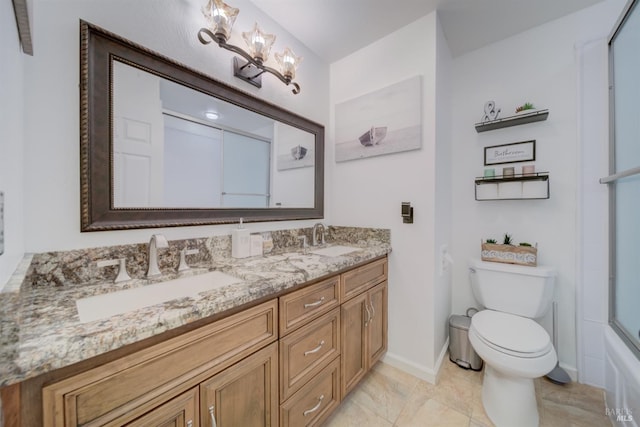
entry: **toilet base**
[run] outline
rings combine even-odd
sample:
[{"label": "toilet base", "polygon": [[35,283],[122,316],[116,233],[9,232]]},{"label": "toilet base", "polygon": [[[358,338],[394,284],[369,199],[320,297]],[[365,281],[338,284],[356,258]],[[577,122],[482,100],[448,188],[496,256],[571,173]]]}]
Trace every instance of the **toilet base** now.
[{"label": "toilet base", "polygon": [[485,370],[482,388],[482,400],[485,411],[493,423],[498,427],[509,427],[513,426],[528,427],[537,427],[539,423],[539,417],[533,379],[513,376],[504,374],[485,363]]}]

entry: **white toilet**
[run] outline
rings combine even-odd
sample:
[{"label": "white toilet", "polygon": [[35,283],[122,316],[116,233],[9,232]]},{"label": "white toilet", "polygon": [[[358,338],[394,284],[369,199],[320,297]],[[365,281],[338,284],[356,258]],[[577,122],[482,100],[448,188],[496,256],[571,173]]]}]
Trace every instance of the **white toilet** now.
[{"label": "white toilet", "polygon": [[556,366],[557,357],[548,333],[533,319],[542,317],[551,306],[554,290],[555,270],[547,267],[533,267],[472,260],[469,267],[472,290],[477,300],[485,309],[472,316],[469,332],[469,339],[476,352],[485,361],[485,369],[482,392],[482,400],[486,413],[496,426],[538,426],[539,420],[533,379],[545,375]]}]

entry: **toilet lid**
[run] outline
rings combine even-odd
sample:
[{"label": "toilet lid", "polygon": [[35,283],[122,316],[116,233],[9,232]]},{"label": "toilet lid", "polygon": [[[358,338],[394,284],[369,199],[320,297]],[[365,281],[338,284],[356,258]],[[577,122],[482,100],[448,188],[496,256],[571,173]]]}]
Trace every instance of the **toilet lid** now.
[{"label": "toilet lid", "polygon": [[484,310],[475,314],[472,318],[471,326],[475,331],[477,336],[490,346],[499,351],[521,357],[535,357],[546,353],[552,349],[550,338],[547,332],[534,320],[511,314],[489,310]]}]

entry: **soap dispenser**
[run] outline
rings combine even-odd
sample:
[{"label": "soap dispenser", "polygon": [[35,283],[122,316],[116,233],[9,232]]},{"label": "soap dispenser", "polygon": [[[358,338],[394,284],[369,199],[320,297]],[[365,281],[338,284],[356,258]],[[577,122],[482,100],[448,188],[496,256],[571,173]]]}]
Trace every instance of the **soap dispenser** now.
[{"label": "soap dispenser", "polygon": [[240,222],[237,229],[232,230],[232,257],[237,258],[245,258],[251,256],[251,242],[250,231],[243,227],[243,218],[240,218]]}]

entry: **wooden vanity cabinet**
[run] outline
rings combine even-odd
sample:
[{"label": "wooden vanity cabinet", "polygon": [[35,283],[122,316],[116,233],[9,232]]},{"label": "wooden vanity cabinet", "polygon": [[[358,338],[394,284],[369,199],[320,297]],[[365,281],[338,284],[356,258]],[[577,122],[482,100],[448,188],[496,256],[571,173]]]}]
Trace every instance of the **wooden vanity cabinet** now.
[{"label": "wooden vanity cabinet", "polygon": [[[47,386],[43,387],[43,423],[44,427],[73,426],[121,426],[135,421],[140,417],[156,417],[150,413],[159,411],[172,400],[219,373],[241,361],[246,362],[247,358],[271,343],[271,350],[277,349],[277,300],[274,299],[156,345]],[[277,355],[272,357],[269,373],[271,382],[278,381],[273,369],[277,370]],[[268,395],[277,409],[278,402],[277,394],[269,390]],[[233,402],[226,398],[224,402]],[[202,411],[196,410],[198,416]]]},{"label": "wooden vanity cabinet", "polygon": [[[357,294],[341,305],[341,337],[342,345],[341,366],[342,374],[341,387],[342,397],[346,396],[358,383],[387,350],[387,298],[386,263],[384,264],[385,274],[378,277],[383,281],[373,285],[369,282],[371,271],[368,266],[363,267],[367,273],[363,276],[369,283],[360,287],[361,293]],[[350,277],[351,281],[356,279],[357,275]]]},{"label": "wooden vanity cabinet", "polygon": [[147,348],[42,387],[42,426],[47,427],[100,426],[158,426],[207,427],[211,426],[296,427],[321,425],[385,352],[387,348],[387,261],[385,257],[340,274],[325,279]]},{"label": "wooden vanity cabinet", "polygon": [[315,426],[322,424],[339,404],[346,394],[351,391],[387,350],[387,261],[385,257],[287,295],[280,298],[280,426],[285,427]]}]

